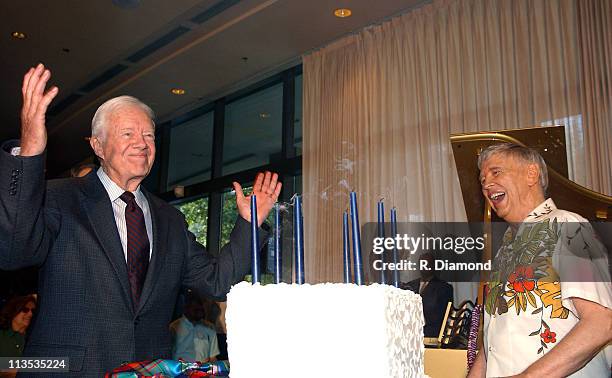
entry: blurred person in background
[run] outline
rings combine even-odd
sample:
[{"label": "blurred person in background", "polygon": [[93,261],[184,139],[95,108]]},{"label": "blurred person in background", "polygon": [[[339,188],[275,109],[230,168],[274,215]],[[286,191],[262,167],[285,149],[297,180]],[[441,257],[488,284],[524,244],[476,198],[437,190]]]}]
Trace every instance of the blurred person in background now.
[{"label": "blurred person in background", "polygon": [[225,319],[225,314],[227,306],[227,302],[216,302],[216,303],[220,310],[219,315],[216,320],[215,325],[220,353],[217,358],[220,360],[228,360],[227,343],[227,331]]},{"label": "blurred person in background", "polygon": [[194,293],[188,300],[184,309],[184,315],[171,323],[170,328],[173,339],[173,359],[177,360],[180,359],[191,362],[214,362],[219,354],[219,349],[215,327],[215,322],[219,316],[220,312],[219,306],[211,300],[205,299]]},{"label": "blurred person in background", "polygon": [[71,177],[83,177],[90,173],[90,172],[94,171],[98,169],[97,165],[93,163],[84,163],[74,166],[70,171]]},{"label": "blurred person in background", "polygon": [[14,297],[7,302],[0,313],[0,357],[21,357],[26,339],[26,332],[31,322],[33,314],[36,308],[36,299],[34,295],[26,296]]},{"label": "blurred person in background", "polygon": [[425,337],[438,337],[444,318],[448,302],[453,302],[453,287],[447,282],[442,280],[436,276],[435,263],[435,257],[431,252],[427,252],[421,255],[420,260],[426,260],[428,269],[421,269],[420,272],[421,277],[406,283],[402,283],[401,288],[410,290],[422,296],[424,319],[425,317],[424,334]]}]

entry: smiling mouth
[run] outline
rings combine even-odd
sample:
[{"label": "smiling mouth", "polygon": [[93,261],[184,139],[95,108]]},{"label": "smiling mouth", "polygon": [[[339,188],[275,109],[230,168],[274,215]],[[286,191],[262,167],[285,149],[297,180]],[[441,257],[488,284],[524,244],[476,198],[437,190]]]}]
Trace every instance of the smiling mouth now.
[{"label": "smiling mouth", "polygon": [[488,197],[492,203],[493,205],[497,205],[498,203],[502,201],[505,196],[506,193],[504,192],[497,192],[490,194]]}]

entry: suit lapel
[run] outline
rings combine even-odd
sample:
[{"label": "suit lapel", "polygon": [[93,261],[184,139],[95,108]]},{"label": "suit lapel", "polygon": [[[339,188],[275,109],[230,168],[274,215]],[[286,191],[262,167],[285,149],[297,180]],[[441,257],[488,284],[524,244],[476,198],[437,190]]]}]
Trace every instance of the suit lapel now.
[{"label": "suit lapel", "polygon": [[141,187],[147,198],[152,221],[152,233],[153,237],[152,254],[144,285],[142,290],[139,307],[137,312],[141,310],[153,291],[153,288],[160,274],[161,267],[164,266],[164,262],[166,255],[166,249],[168,233],[168,224],[167,217],[163,217],[160,213],[161,209],[156,200],[147,192]]},{"label": "suit lapel", "polygon": [[115,221],[111,203],[107,193],[94,171],[87,176],[83,182],[86,198],[84,205],[88,218],[103,250],[114,269],[123,291],[126,300],[130,308],[133,308],[126,262],[121,242]]}]

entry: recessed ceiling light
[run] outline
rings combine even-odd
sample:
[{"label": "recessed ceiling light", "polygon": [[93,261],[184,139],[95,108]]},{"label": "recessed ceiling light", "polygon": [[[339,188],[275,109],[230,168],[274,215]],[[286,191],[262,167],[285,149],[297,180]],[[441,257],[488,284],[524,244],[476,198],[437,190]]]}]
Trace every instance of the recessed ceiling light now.
[{"label": "recessed ceiling light", "polygon": [[171,93],[175,95],[183,95],[185,94],[185,90],[181,88],[173,88],[172,90],[171,88]]},{"label": "recessed ceiling light", "polygon": [[271,114],[269,113],[261,113],[259,114],[260,118],[265,119],[270,118],[271,116]]},{"label": "recessed ceiling light", "polygon": [[350,17],[352,13],[352,12],[350,9],[346,8],[341,8],[334,10],[334,15],[339,18],[343,18]]},{"label": "recessed ceiling light", "polygon": [[16,39],[24,39],[26,38],[26,34],[22,32],[16,31],[15,31],[11,33],[11,36]]}]

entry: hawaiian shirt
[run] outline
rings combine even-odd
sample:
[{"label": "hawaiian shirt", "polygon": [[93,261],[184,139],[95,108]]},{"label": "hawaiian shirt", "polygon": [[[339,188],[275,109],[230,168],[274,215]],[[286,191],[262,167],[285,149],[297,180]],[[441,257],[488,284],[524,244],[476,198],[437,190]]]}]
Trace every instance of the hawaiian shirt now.
[{"label": "hawaiian shirt", "polygon": [[[529,214],[517,228],[509,227],[505,232],[502,243],[495,258],[485,300],[484,335],[484,344],[487,361],[486,377],[503,377],[521,373],[534,362],[543,356],[562,340],[579,321],[578,314],[570,298],[578,297],[612,308],[612,290],[608,267],[607,251],[596,235],[588,221],[576,214],[556,208],[552,199],[547,199]],[[612,346],[608,346],[600,352],[585,366],[570,377],[609,377],[612,360]]]}]

